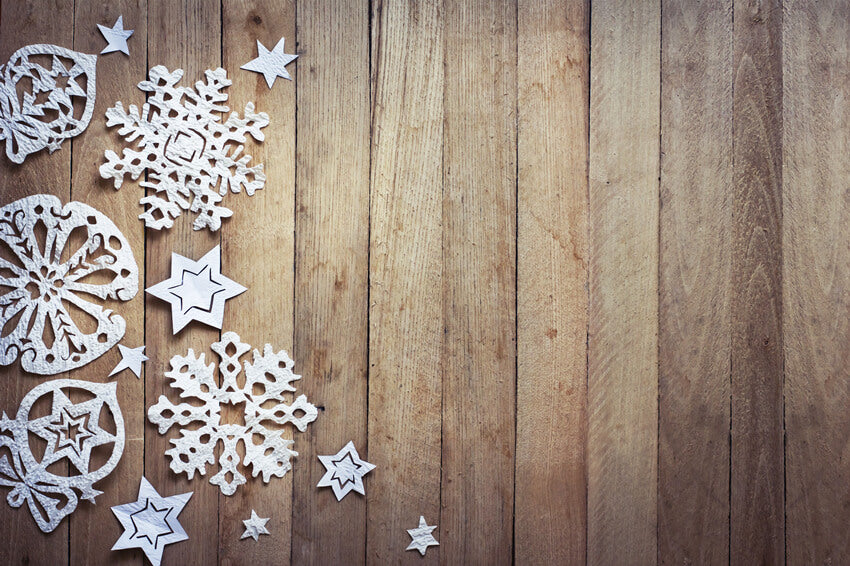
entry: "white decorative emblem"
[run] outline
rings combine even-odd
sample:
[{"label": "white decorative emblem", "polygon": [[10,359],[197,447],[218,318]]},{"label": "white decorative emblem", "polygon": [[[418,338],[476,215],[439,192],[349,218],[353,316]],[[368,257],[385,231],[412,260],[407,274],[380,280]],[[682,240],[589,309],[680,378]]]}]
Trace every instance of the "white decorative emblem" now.
[{"label": "white decorative emblem", "polygon": [[[34,44],[18,49],[0,70],[0,140],[6,140],[6,153],[9,159],[16,163],[22,163],[28,155],[47,148],[51,153],[59,148],[62,142],[81,133],[89,124],[93,111],[96,93],[96,55],[84,54],[51,44]],[[39,56],[46,56],[51,60],[50,68],[46,68],[35,61]],[[86,101],[81,111],[75,111],[73,101],[74,97]]]},{"label": "white decorative emblem", "polygon": [[[198,401],[174,405],[163,395],[148,411],[148,419],[158,426],[159,433],[164,434],[174,425],[180,425],[181,437],[170,441],[174,446],[165,452],[171,459],[171,469],[176,473],[186,473],[191,481],[196,471],[205,476],[206,464],[214,464],[216,445],[221,441],[222,447],[218,462],[220,470],[210,478],[210,483],[219,486],[223,494],[232,495],[247,479],[237,468],[241,460],[236,446],[243,441],[245,450],[244,465],[251,466],[254,478],[261,474],[265,483],[273,476],[282,477],[292,468],[290,459],[298,454],[290,448],[294,441],[283,438],[280,426],[289,423],[302,432],[317,416],[317,410],[302,394],[290,405],[286,405],[286,394],[295,391],[292,382],[301,378],[291,371],[294,363],[284,351],[274,353],[271,346],[266,344],[262,355],[255,348],[252,362],[239,360],[252,347],[242,342],[235,332],[225,332],[220,341],[212,344],[211,348],[220,358],[221,387],[217,385],[214,364],[205,365],[204,353],[198,359],[190,348],[187,356],[176,356],[171,359],[171,370],[164,375],[172,380],[171,388],[180,390],[180,399],[193,399]],[[222,408],[244,405],[243,424],[222,424]],[[244,369],[244,378],[237,380]]]},{"label": "white decorative emblem", "polygon": [[138,291],[138,269],[129,243],[107,216],[80,202],[70,202],[63,207],[60,200],[50,195],[36,195],[19,200],[0,208],[0,294],[0,365],[10,365],[20,356],[22,368],[31,373],[51,375],[82,366],[97,358],[115,345],[125,335],[126,323],[122,317],[90,301],[94,299],[129,301]]},{"label": "white decorative emblem", "polygon": [[[80,498],[93,502],[101,492],[93,488],[93,484],[105,477],[115,468],[122,455],[124,446],[124,423],[115,395],[116,383],[99,384],[61,378],[34,387],[22,400],[15,419],[11,420],[3,413],[0,426],[0,485],[13,488],[7,496],[8,503],[15,508],[27,503],[34,519],[43,532],[52,532],[63,518],[74,511]],[[90,469],[91,449],[106,444],[113,444],[112,451],[106,462],[97,469]],[[52,395],[52,407],[48,415],[32,419],[30,413],[35,402],[45,395]],[[50,466],[65,459],[72,465],[71,474],[67,476],[56,475],[49,470]],[[40,460],[30,451],[30,434],[47,442]],[[90,399],[77,403],[72,403],[62,389],[86,391]],[[115,433],[101,428],[104,405],[112,415]]]},{"label": "white decorative emblem", "polygon": [[375,465],[361,459],[353,443],[349,441],[336,455],[318,456],[322,464],[326,468],[326,472],[317,485],[317,487],[332,487],[338,502],[352,490],[365,496],[363,476],[375,469]]},{"label": "white decorative emblem", "polygon": [[423,557],[426,553],[428,546],[438,546],[439,542],[434,537],[432,533],[437,527],[428,525],[423,516],[420,516],[419,524],[417,528],[407,530],[412,541],[405,550],[417,550]]},{"label": "white decorative emblem", "polygon": [[258,541],[260,535],[268,535],[270,534],[265,525],[269,520],[269,518],[262,518],[258,516],[256,512],[252,509],[250,518],[242,521],[245,529],[240,539],[243,539],[251,537],[256,541]]},{"label": "white decorative emblem", "polygon": [[220,229],[221,219],[232,215],[232,210],[219,205],[227,191],[238,193],[244,190],[249,196],[266,184],[262,164],[249,167],[250,155],[242,154],[247,133],[257,141],[265,139],[261,130],[270,122],[267,114],[254,112],[254,103],[246,104],[243,118],[232,112],[223,124],[219,113],[228,112],[227,95],[221,90],[232,84],[223,68],[206,71],[206,83],[197,82],[194,89],[177,86],[184,72],[180,69],[170,72],[164,66],[157,66],[150,70],[150,80],[139,82],[139,89],[151,94],[141,109],[131,104],[127,113],[120,101],[106,112],[107,127],[120,126],[118,132],[128,142],[135,142],[135,149],[124,148],[121,157],[111,150],[105,152],[106,161],[100,168],[101,177],[113,180],[116,189],[121,187],[127,174],[134,181],[147,169],[150,179],[139,186],[154,190],[140,201],[147,209],[139,216],[149,228],[159,229],[172,227],[174,219],[187,210],[198,214],[193,224],[195,230],[207,228],[213,231]]},{"label": "white decorative emblem", "polygon": [[292,79],[285,67],[297,58],[297,55],[285,54],[284,49],[285,39],[282,37],[271,51],[264,46],[258,39],[257,41],[258,57],[241,66],[241,69],[255,72],[263,75],[268,87],[271,89],[277,77],[281,77],[291,81]]}]

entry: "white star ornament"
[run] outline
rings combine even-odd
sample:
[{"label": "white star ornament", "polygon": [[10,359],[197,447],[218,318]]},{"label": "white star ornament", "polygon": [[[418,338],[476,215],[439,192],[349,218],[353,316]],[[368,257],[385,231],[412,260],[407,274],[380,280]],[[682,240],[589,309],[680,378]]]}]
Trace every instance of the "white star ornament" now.
[{"label": "white star ornament", "polygon": [[260,535],[269,535],[269,532],[265,526],[269,519],[270,518],[260,518],[252,508],[250,519],[242,520],[245,530],[240,539],[244,539],[250,537],[257,541]]},{"label": "white star ornament", "polygon": [[120,344],[118,346],[122,358],[109,375],[110,377],[126,369],[130,369],[134,373],[137,378],[140,378],[142,364],[149,359],[144,353],[145,346],[134,348],[130,348]]},{"label": "white star ornament", "polygon": [[434,538],[432,532],[438,527],[427,525],[424,516],[420,516],[419,527],[406,530],[413,540],[405,550],[417,550],[423,557],[426,553],[428,546],[438,546],[439,542]]},{"label": "white star ornament", "polygon": [[257,39],[258,53],[258,57],[243,65],[241,69],[247,70],[259,73],[263,75],[270,89],[278,76],[289,80],[293,80],[285,67],[297,58],[297,55],[287,54],[284,53],[284,45],[285,39],[281,38],[274,48],[270,51]]},{"label": "white star ornament", "polygon": [[318,456],[322,464],[326,468],[326,472],[317,485],[317,487],[331,487],[338,501],[353,490],[365,496],[363,476],[375,469],[375,465],[361,459],[353,443],[349,441],[336,455]]},{"label": "white star ornament", "polygon": [[123,27],[123,16],[119,15],[118,19],[111,29],[107,27],[99,24],[97,26],[104,38],[107,42],[107,46],[101,51],[101,55],[117,51],[123,52],[125,55],[129,55],[127,43],[127,39],[134,34],[134,30],[125,30]]}]

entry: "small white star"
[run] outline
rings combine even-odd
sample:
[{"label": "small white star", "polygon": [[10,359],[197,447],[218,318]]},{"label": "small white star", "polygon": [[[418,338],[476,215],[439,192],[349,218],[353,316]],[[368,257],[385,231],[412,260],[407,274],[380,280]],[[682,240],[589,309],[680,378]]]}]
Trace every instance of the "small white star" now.
[{"label": "small white star", "polygon": [[142,363],[150,359],[144,354],[145,346],[134,348],[129,348],[119,343],[118,347],[122,358],[109,375],[110,377],[126,369],[130,369],[135,374],[137,378],[140,378]]},{"label": "small white star", "polygon": [[427,546],[438,546],[439,542],[433,537],[432,532],[438,527],[427,525],[424,516],[420,516],[419,527],[406,530],[413,540],[405,550],[418,550],[423,557],[426,553]]},{"label": "small white star", "polygon": [[275,47],[270,51],[257,39],[258,53],[258,57],[243,65],[241,69],[247,70],[263,74],[269,88],[271,89],[277,77],[282,77],[289,80],[292,80],[290,75],[284,67],[297,58],[297,55],[284,54],[284,43],[285,39],[281,38]]},{"label": "small white star", "polygon": [[103,54],[120,51],[129,56],[127,43],[127,39],[134,34],[134,30],[124,30],[123,25],[123,16],[121,14],[112,28],[98,24],[97,26],[103,36],[106,40],[108,44],[100,53]]},{"label": "small white star", "polygon": [[121,524],[124,530],[112,550],[135,548],[142,549],[153,566],[160,566],[164,547],[169,544],[187,540],[188,536],[178,520],[179,515],[191,497],[192,492],[166,497],[160,496],[146,478],[142,477],[137,501],[112,507],[112,511]]},{"label": "small white star", "polygon": [[250,537],[257,541],[260,535],[268,535],[270,534],[265,525],[269,520],[269,518],[260,518],[252,508],[250,519],[244,520],[242,521],[246,530],[239,539],[244,539]]},{"label": "small white star", "polygon": [[361,460],[353,442],[349,441],[336,455],[318,456],[327,471],[318,483],[316,487],[332,487],[335,495],[339,501],[352,490],[365,495],[362,477],[374,469],[376,465]]},{"label": "small white star", "polygon": [[145,290],[154,296],[171,303],[173,332],[175,334],[193,320],[221,329],[223,321],[225,301],[244,292],[246,288],[221,274],[221,257],[220,246],[216,246],[199,260],[194,261],[172,252],[171,277]]}]

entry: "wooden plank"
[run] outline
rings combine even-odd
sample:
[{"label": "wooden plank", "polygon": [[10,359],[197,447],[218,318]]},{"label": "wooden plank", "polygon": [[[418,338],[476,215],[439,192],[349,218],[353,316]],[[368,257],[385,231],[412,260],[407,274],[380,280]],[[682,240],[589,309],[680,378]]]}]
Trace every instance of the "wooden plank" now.
[{"label": "wooden plank", "polygon": [[443,260],[444,264],[443,297],[445,333],[444,337],[441,553],[444,562],[500,564],[512,562],[515,427],[516,211],[516,5],[512,1],[449,1],[445,3],[445,42]]},{"label": "wooden plank", "polygon": [[661,180],[659,299],[659,423],[658,562],[662,564],[717,564],[729,562],[729,542],[730,312],[732,140],[732,1],[711,3],[664,0],[662,25]]},{"label": "wooden plank", "polygon": [[850,336],[850,298],[846,292],[850,281],[850,251],[847,247],[850,212],[846,189],[850,171],[848,160],[850,121],[850,3],[843,1],[813,3],[794,0],[785,3],[782,40],[784,86],[783,107],[783,251],[785,378],[787,559],[790,564],[838,564],[850,562],[850,542],[845,535],[850,516],[850,465],[845,456],[850,445],[850,415],[847,410],[850,397],[850,360],[846,354]]},{"label": "wooden plank", "polygon": [[[292,82],[278,78],[271,90],[261,74],[238,70],[240,66],[257,57],[257,39],[270,49],[284,36],[288,54],[295,49],[295,1],[248,0],[222,3],[222,63],[233,83],[229,90],[229,108],[243,116],[246,103],[253,102],[258,110],[270,115],[270,123],[263,131],[265,138],[261,144],[249,139],[245,149],[254,164],[262,163],[267,179],[264,188],[251,197],[244,194],[229,196],[234,215],[222,228],[222,269],[249,290],[227,304],[223,329],[236,331],[242,340],[262,352],[265,343],[271,344],[274,351],[285,350],[292,355],[293,331],[293,293],[295,162],[295,89]],[[252,477],[232,496],[219,495],[219,564],[286,564],[290,555],[293,471],[281,478],[273,478],[265,485],[260,477]],[[266,525],[272,536],[239,542],[244,530],[243,520],[250,518],[252,510],[271,520]],[[226,407],[229,422],[244,422],[240,407]],[[294,450],[301,452],[304,436],[296,433]],[[306,373],[304,381],[296,383],[300,393],[304,392],[302,384],[311,378]],[[300,457],[293,461],[295,471],[304,463]],[[293,430],[287,427],[283,435],[292,439]],[[287,68],[294,76],[296,65]]]},{"label": "wooden plank", "polygon": [[590,289],[588,374],[588,562],[592,564],[648,564],[656,562],[657,442],[658,217],[660,44],[660,6],[658,0],[637,4],[618,2],[592,4],[591,22],[590,143]]},{"label": "wooden plank", "polygon": [[[73,21],[74,3],[70,0],[58,0],[50,2],[20,1],[12,2],[7,0],[0,4],[0,62],[5,63],[14,52],[26,45],[36,43],[49,43],[73,49],[73,28],[66,23]],[[0,506],[0,537],[4,542],[0,547],[0,564],[63,564],[68,562],[69,520],[65,520],[50,534],[44,535],[34,522],[26,505],[17,509],[11,508],[6,501],[7,488],[3,488]],[[30,155],[23,164],[18,165],[5,158],[5,142],[3,142],[2,171],[0,175],[0,193],[4,205],[23,197],[38,194],[53,194],[65,202],[70,201],[70,169],[72,142],[66,141],[53,155],[45,151]],[[10,416],[15,414],[21,400],[28,391],[39,384],[65,375],[38,377],[24,372],[18,360],[11,365],[0,369],[0,398],[3,410]],[[78,509],[91,504],[82,501]]]},{"label": "wooden plank", "polygon": [[405,529],[416,527],[420,515],[439,527],[434,536],[445,545],[445,529],[439,524],[443,325],[442,300],[443,73],[438,71],[443,63],[443,28],[440,5],[433,3],[412,4],[404,0],[379,0],[372,5],[372,70],[373,98],[371,196],[369,394],[369,460],[378,466],[368,484],[367,562],[371,564],[439,564],[440,552],[432,547],[423,559],[417,552],[404,550],[411,541]]},{"label": "wooden plank", "polygon": [[734,4],[734,22],[733,209],[735,213],[732,228],[732,302],[731,385],[732,399],[730,552],[732,564],[784,563],[783,351],[782,340],[782,200],[781,196],[782,76],[781,46],[782,14],[780,3],[776,0],[756,5]]},{"label": "wooden plank", "polygon": [[[165,65],[170,71],[180,67],[185,71],[181,84],[190,87],[204,78],[204,70],[217,68],[220,64],[221,30],[220,2],[213,0],[148,0],[148,66]],[[180,522],[190,536],[188,541],[164,548],[163,561],[181,564],[211,564],[217,561],[219,543],[218,528],[218,487],[209,484],[209,477],[218,470],[208,468],[206,477],[196,475],[190,483],[185,474],[177,475],[172,472],[164,452],[170,447],[169,440],[180,435],[174,430],[160,436],[155,426],[148,423],[145,433],[145,476],[163,496],[193,491],[194,495],[180,515]],[[185,355],[190,347],[198,354],[205,352],[207,363],[218,362],[208,346],[219,338],[219,331],[193,321],[176,336],[171,335],[170,305],[146,295],[145,308],[147,354],[150,358],[146,365],[145,402],[147,406],[154,405],[162,394],[175,401],[179,398],[163,374],[170,369],[170,359],[176,355]],[[196,260],[219,243],[219,234],[206,230],[195,232],[192,228],[193,214],[185,213],[177,219],[171,229],[160,232],[153,230],[146,230],[146,285],[150,286],[169,277],[172,251]],[[129,184],[120,190],[139,194],[141,190]]]},{"label": "wooden plank", "polygon": [[[369,203],[369,151],[370,121],[369,80],[369,4],[362,0],[339,1],[303,0],[298,3],[299,80],[297,85],[298,131],[296,232],[296,358],[304,375],[301,388],[316,405],[326,408],[300,443],[299,467],[295,476],[295,501],[293,507],[293,564],[360,564],[366,557],[366,500],[354,492],[338,503],[331,490],[315,488],[325,471],[317,456],[335,453],[352,440],[363,458],[367,458],[366,428],[367,418]],[[367,490],[372,491],[375,472],[366,478]]]},{"label": "wooden plank", "polygon": [[[115,131],[106,129],[105,112],[119,99],[125,104],[143,104],[145,96],[135,85],[146,72],[146,2],[137,0],[124,0],[107,4],[92,0],[76,0],[74,19],[74,49],[87,53],[100,53],[106,43],[97,29],[97,24],[112,26],[121,14],[126,28],[135,30],[128,44],[131,57],[116,53],[98,57],[97,97],[92,121],[85,133],[74,140],[71,187],[71,199],[87,203],[107,215],[128,239],[140,270],[140,288],[136,297],[128,303],[114,303],[109,305],[126,320],[127,330],[121,344],[134,348],[144,344],[144,272],[145,244],[144,225],[137,217],[138,191],[131,187],[116,192],[111,182],[101,178],[98,167],[104,160],[104,149],[109,148],[119,152],[123,143]],[[135,499],[144,467],[144,435],[145,429],[144,382],[126,370],[112,379],[118,381],[117,394],[125,425],[125,446],[122,458],[114,471],[96,486],[104,493],[98,497],[96,506],[82,506],[73,514],[71,523],[70,560],[72,564],[141,564],[142,557],[136,552],[113,553],[110,549],[123,530],[109,508]],[[116,347],[75,374],[83,379],[103,382],[122,357]]]},{"label": "wooden plank", "polygon": [[579,0],[560,3],[524,0],[518,5],[518,236],[517,421],[515,531],[515,563],[520,564],[580,564],[586,559],[586,462],[585,458],[587,403],[587,172],[589,92],[589,3]]}]

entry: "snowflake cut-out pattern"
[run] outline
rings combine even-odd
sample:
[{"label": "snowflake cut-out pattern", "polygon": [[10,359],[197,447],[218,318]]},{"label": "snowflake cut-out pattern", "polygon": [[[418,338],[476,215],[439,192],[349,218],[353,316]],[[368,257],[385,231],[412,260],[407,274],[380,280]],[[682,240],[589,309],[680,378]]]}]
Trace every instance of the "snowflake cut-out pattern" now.
[{"label": "snowflake cut-out pattern", "polygon": [[0,340],[0,365],[10,365],[20,356],[22,368],[31,373],[51,375],[87,364],[114,346],[125,335],[126,323],[122,317],[95,303],[91,299],[128,301],[136,295],[138,288],[138,269],[130,244],[110,219],[90,206],[79,202],[70,202],[63,206],[59,199],[51,195],[36,195],[18,200],[0,208]]},{"label": "snowflake cut-out pattern", "polygon": [[[9,419],[4,412],[0,418],[0,486],[12,488],[7,497],[8,503],[16,509],[26,502],[34,519],[43,532],[52,532],[64,518],[75,510],[80,498],[93,502],[101,492],[93,488],[93,484],[107,476],[117,465],[123,453],[125,439],[124,422],[117,400],[115,383],[100,384],[68,379],[59,379],[40,384],[31,390],[22,400],[15,419]],[[44,396],[52,397],[51,411],[45,416],[33,417],[33,406]],[[112,447],[106,462],[92,469],[92,451],[104,445]],[[30,436],[38,437],[46,443],[43,454],[36,456],[30,449]],[[57,475],[53,465],[68,460],[70,475]],[[112,416],[114,432],[101,425],[105,408]],[[81,390],[89,399],[76,403],[71,401],[71,395],[80,395]]]},{"label": "snowflake cut-out pattern", "polygon": [[149,179],[139,184],[154,191],[139,201],[146,209],[139,217],[149,228],[160,229],[173,227],[173,220],[187,210],[197,214],[193,224],[195,230],[207,229],[214,231],[221,227],[221,219],[232,216],[231,210],[219,204],[227,192],[238,193],[244,191],[250,196],[266,184],[262,164],[248,166],[252,156],[243,153],[247,133],[259,142],[265,139],[261,129],[269,124],[267,113],[256,113],[253,102],[246,103],[243,118],[234,112],[222,123],[219,113],[228,112],[227,95],[222,89],[232,84],[223,68],[205,71],[206,82],[196,82],[194,89],[177,85],[184,73],[180,68],[171,73],[163,65],[150,69],[150,80],[139,82],[138,87],[150,95],[141,110],[132,104],[126,112],[120,100],[106,112],[108,127],[120,126],[118,133],[129,143],[135,142],[135,148],[124,148],[121,157],[109,149],[105,153],[106,162],[100,166],[100,174],[104,179],[113,179],[115,189],[121,188],[127,174],[135,182],[146,169]]},{"label": "snowflake cut-out pattern", "polygon": [[[266,344],[262,355],[254,348],[252,362],[239,360],[252,346],[241,342],[236,332],[225,332],[220,341],[212,344],[211,349],[221,358],[218,368],[221,378],[221,386],[216,383],[214,364],[206,365],[204,353],[198,358],[191,348],[186,356],[176,356],[171,359],[171,370],[164,374],[172,380],[171,387],[180,391],[180,399],[195,399],[193,403],[174,404],[164,396],[148,409],[148,419],[158,426],[159,434],[165,434],[172,426],[179,425],[181,436],[170,441],[173,446],[164,453],[171,458],[171,469],[176,473],[186,473],[191,481],[195,472],[205,475],[207,464],[215,464],[215,446],[221,441],[222,449],[218,460],[219,471],[210,478],[210,483],[219,487],[224,495],[232,495],[240,485],[246,483],[246,478],[239,470],[240,457],[236,447],[241,440],[245,446],[244,466],[251,466],[253,478],[261,474],[266,484],[272,476],[283,477],[291,468],[291,458],[298,454],[290,448],[294,441],[282,437],[282,426],[290,423],[302,433],[317,416],[317,409],[301,394],[290,406],[286,402],[286,394],[296,391],[292,383],[301,377],[292,372],[294,363],[284,351],[274,352],[270,344]],[[238,407],[244,404],[243,424],[222,423],[222,410],[226,407]]]},{"label": "snowflake cut-out pattern", "polygon": [[[88,126],[94,109],[96,90],[96,56],[82,53],[51,44],[26,45],[14,53],[7,63],[0,68],[0,141],[6,140],[6,153],[11,162],[22,163],[28,155],[46,148],[52,153],[58,149],[64,140],[78,135]],[[75,110],[73,101],[74,97],[85,101],[81,110]],[[38,63],[38,57],[49,58],[50,69]]]}]

